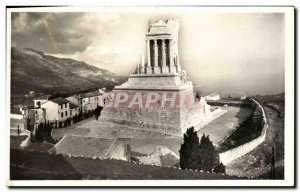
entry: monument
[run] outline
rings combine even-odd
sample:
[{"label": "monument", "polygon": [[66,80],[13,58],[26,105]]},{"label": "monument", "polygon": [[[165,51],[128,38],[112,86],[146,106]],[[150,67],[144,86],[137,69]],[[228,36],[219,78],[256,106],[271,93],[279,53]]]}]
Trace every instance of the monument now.
[{"label": "monument", "polygon": [[170,19],[166,21],[160,20],[149,22],[148,34],[146,34],[147,60],[145,63],[143,54],[141,57],[141,61],[138,65],[135,72],[130,75],[127,82],[114,88],[113,93],[110,100],[107,100],[103,111],[101,115],[101,119],[118,125],[124,125],[132,128],[156,132],[173,135],[178,135],[182,136],[186,129],[192,126],[197,130],[207,123],[212,120],[212,114],[210,110],[210,106],[206,104],[205,99],[195,100],[193,92],[193,84],[188,78],[186,73],[181,67],[178,49],[178,36],[180,24],[176,19]]}]

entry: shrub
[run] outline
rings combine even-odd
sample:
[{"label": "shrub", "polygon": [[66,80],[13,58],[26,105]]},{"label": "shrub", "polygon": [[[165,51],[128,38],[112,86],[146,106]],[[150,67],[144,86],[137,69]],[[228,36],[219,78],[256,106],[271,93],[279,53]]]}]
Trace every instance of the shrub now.
[{"label": "shrub", "polygon": [[225,173],[226,169],[225,171],[225,167],[222,162],[218,164],[217,164],[213,170],[213,172],[218,173]]}]

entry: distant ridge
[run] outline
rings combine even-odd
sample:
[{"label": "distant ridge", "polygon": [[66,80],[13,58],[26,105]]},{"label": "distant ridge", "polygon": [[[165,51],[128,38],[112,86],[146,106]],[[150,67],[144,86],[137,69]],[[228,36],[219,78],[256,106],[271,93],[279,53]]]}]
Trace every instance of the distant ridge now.
[{"label": "distant ridge", "polygon": [[20,49],[21,48],[11,47],[11,92],[12,96],[15,95],[28,93],[28,91],[43,92],[47,93],[56,92],[81,91],[82,90],[96,89],[102,87],[112,87],[123,82],[121,77],[104,69],[100,69],[91,65],[71,59],[53,57],[55,56],[45,55],[43,52],[28,48]]}]

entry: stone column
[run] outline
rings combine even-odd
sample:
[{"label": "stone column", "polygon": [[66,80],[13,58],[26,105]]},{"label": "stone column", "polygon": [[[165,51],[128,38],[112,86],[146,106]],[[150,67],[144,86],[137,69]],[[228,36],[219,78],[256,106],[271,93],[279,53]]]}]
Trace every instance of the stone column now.
[{"label": "stone column", "polygon": [[169,41],[169,54],[170,68],[170,73],[175,73],[176,71],[174,60],[174,56],[173,53],[174,55],[173,47],[173,43],[171,38]]},{"label": "stone column", "polygon": [[136,74],[140,74],[140,64],[138,64],[137,69],[137,70]]},{"label": "stone column", "polygon": [[176,56],[176,72],[179,72],[177,73],[181,72],[181,68],[179,56],[177,54]]},{"label": "stone column", "polygon": [[166,64],[166,53],[165,40],[162,40],[162,73],[168,73],[169,71],[169,70]]},{"label": "stone column", "polygon": [[144,56],[145,55],[141,54],[141,61],[140,74],[144,74],[145,73],[144,66]]},{"label": "stone column", "polygon": [[151,62],[150,47],[150,40],[146,40],[147,46],[147,63],[146,70],[146,74],[152,74]]},{"label": "stone column", "polygon": [[154,43],[154,72],[155,74],[159,74],[160,73],[160,69],[158,65],[158,50],[157,41],[155,38]]}]

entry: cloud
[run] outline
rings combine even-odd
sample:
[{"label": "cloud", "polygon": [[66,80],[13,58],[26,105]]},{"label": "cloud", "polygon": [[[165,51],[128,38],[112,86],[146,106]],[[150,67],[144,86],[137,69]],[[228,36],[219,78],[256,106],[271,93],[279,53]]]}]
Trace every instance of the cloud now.
[{"label": "cloud", "polygon": [[284,15],[275,13],[226,13],[168,12],[151,12],[109,12],[87,13],[12,13],[12,45],[19,47],[28,47],[61,57],[68,57],[109,70],[121,75],[127,75],[133,72],[140,60],[140,55],[146,52],[145,36],[149,19],[166,19],[172,17],[178,18],[181,24],[179,38],[179,51],[181,63],[195,84],[200,84],[207,89],[217,91],[221,90],[244,93],[256,93],[263,90],[267,93],[273,93],[284,91]]},{"label": "cloud", "polygon": [[77,23],[82,21],[81,20],[83,13],[12,13],[12,45],[19,47],[28,47],[37,49],[47,53],[59,54],[69,54],[74,53],[78,51],[84,51],[88,45],[92,42],[92,38],[89,35],[89,30],[85,28],[82,29],[78,28]]}]

